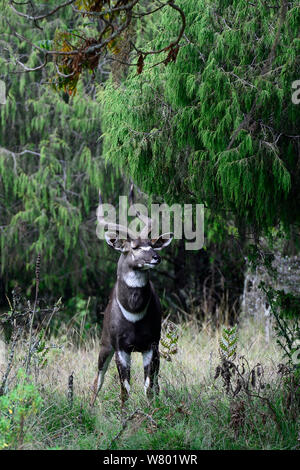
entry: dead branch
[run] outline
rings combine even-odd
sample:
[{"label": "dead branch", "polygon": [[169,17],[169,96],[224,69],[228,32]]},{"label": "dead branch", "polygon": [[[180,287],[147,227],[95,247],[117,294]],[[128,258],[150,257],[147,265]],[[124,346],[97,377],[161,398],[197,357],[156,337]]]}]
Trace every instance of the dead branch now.
[{"label": "dead branch", "polygon": [[2,382],[0,388],[0,396],[4,395],[8,378],[9,375],[12,368],[14,355],[15,354],[15,350],[21,331],[21,326],[14,331],[14,335],[12,341],[11,347],[9,355],[6,369],[2,379]]},{"label": "dead branch", "polygon": [[[145,57],[152,55],[157,55],[167,52],[167,57],[153,65],[151,67],[161,64],[167,65],[170,62],[175,62],[180,46],[180,42],[184,34],[186,23],[185,15],[182,9],[172,0],[162,3],[160,1],[158,6],[147,11],[134,11],[134,8],[139,5],[139,0],[134,0],[129,3],[119,2],[113,7],[108,1],[109,7],[99,11],[95,7],[90,10],[82,10],[72,5],[76,0],[69,0],[51,10],[51,11],[41,14],[29,14],[26,12],[21,12],[17,7],[20,3],[10,0],[9,5],[11,9],[15,14],[32,22],[38,27],[37,22],[54,15],[60,10],[67,7],[72,6],[73,12],[83,16],[88,16],[98,22],[100,18],[102,23],[100,33],[97,38],[88,38],[71,33],[71,37],[80,38],[80,44],[73,45],[67,40],[68,50],[59,50],[59,47],[47,50],[32,42],[14,29],[7,19],[7,22],[13,35],[30,45],[31,48],[36,50],[43,55],[43,61],[39,66],[30,68],[25,65],[19,58],[15,59],[17,64],[21,67],[23,72],[29,72],[38,71],[44,68],[48,64],[50,56],[54,60],[57,76],[63,78],[66,86],[68,86],[68,79],[75,84],[84,68],[93,70],[97,65],[99,60],[99,56],[108,53],[112,43],[122,37],[122,33],[129,28],[133,18],[140,18],[151,15],[165,7],[169,7],[179,13],[181,20],[181,27],[177,38],[166,46],[158,50],[149,50],[147,51],[137,48],[130,42],[131,47],[135,50],[139,60],[130,62],[123,63],[128,66],[137,66],[138,73],[143,72]],[[112,53],[111,60],[118,61],[118,57],[114,58]],[[28,1],[21,4],[28,5]],[[32,2],[30,2],[31,9],[32,7]]]},{"label": "dead branch", "polygon": [[9,5],[13,12],[17,14],[19,16],[27,19],[34,22],[47,18],[53,15],[59,11],[59,10],[68,6],[75,2],[75,0],[68,0],[68,1],[64,3],[61,5],[59,5],[49,12],[42,15],[36,16],[32,16],[21,12],[14,7],[12,3],[17,3],[13,1],[9,1]]}]

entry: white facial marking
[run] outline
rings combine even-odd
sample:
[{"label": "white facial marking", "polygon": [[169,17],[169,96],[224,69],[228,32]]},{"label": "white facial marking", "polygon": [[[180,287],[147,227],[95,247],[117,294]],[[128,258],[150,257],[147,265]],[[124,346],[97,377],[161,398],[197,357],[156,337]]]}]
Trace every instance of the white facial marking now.
[{"label": "white facial marking", "polygon": [[131,358],[130,354],[129,354],[124,351],[120,350],[119,352],[118,350],[118,356],[120,361],[124,368],[125,367],[130,367],[131,359]]},{"label": "white facial marking", "polygon": [[124,277],[124,280],[128,287],[142,287],[146,285],[148,281],[147,274],[143,272],[137,271],[132,270],[132,271],[127,272]]},{"label": "white facial marking", "polygon": [[149,376],[148,376],[145,381],[144,388],[145,393],[146,393],[148,388],[149,388],[150,383],[150,379]]},{"label": "white facial marking", "polygon": [[129,322],[134,323],[144,318],[147,312],[150,299],[149,300],[145,308],[142,312],[137,313],[133,313],[126,310],[120,302],[118,298],[117,297],[117,302],[120,309],[123,315]]},{"label": "white facial marking", "polygon": [[129,395],[130,391],[130,386],[127,380],[124,381],[124,386],[126,389]]},{"label": "white facial marking", "polygon": [[159,263],[154,262],[156,263],[149,262],[151,263],[144,263],[143,268],[146,270],[155,268],[158,264]]},{"label": "white facial marking", "polygon": [[149,251],[153,248],[150,246],[143,246],[139,248],[142,249],[144,251]]},{"label": "white facial marking", "polygon": [[152,360],[153,352],[154,351],[150,350],[143,353],[143,366],[146,367],[150,364],[151,360]]}]

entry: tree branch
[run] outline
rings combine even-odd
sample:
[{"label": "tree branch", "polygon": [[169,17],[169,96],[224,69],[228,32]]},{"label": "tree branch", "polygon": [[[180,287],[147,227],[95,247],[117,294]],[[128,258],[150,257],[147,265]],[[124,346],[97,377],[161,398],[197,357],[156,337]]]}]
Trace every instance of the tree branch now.
[{"label": "tree branch", "polygon": [[[74,3],[77,0],[68,0],[68,1],[61,5],[59,5],[51,11],[43,15],[36,16],[32,16],[21,12],[15,8],[12,4],[13,3],[17,4],[15,3],[17,2],[9,1],[9,5],[12,10],[19,16],[35,22],[49,17],[51,16],[61,9]],[[23,4],[27,4],[29,2],[27,2]],[[20,5],[19,2],[18,5]]]}]

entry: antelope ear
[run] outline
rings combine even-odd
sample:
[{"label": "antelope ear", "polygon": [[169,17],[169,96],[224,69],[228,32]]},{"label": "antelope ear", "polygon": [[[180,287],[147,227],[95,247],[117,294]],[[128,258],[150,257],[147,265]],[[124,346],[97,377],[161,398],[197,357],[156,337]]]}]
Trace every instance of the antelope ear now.
[{"label": "antelope ear", "polygon": [[130,243],[127,239],[123,239],[119,238],[119,236],[112,232],[105,232],[105,237],[107,244],[114,248],[115,250],[123,252],[128,252],[130,249]]},{"label": "antelope ear", "polygon": [[160,250],[166,247],[172,242],[174,235],[172,232],[170,233],[165,233],[160,236],[156,239],[152,239],[151,242],[152,248],[155,250]]}]

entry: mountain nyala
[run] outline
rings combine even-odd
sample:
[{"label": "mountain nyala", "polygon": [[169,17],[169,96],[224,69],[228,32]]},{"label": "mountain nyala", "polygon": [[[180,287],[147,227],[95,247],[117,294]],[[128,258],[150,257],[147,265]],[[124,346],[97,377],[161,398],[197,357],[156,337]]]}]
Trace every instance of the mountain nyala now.
[{"label": "mountain nyala", "polygon": [[[100,192],[97,213],[98,224],[109,230],[105,232],[106,242],[114,249],[121,252],[117,269],[117,280],[111,294],[104,316],[98,363],[98,371],[93,388],[93,395],[91,403],[93,405],[102,386],[105,373],[114,354],[121,385],[121,403],[122,407],[128,397],[130,389],[130,374],[131,352],[142,352],[144,372],[144,389],[148,399],[159,392],[158,378],[159,366],[159,345],[161,330],[161,307],[159,299],[149,278],[149,271],[159,265],[161,258],[158,252],[172,242],[173,233],[166,233],[154,239],[149,238],[152,220],[136,211],[137,217],[145,224],[138,237],[126,227],[105,221]],[[133,188],[131,188],[131,199],[133,199]]]}]

